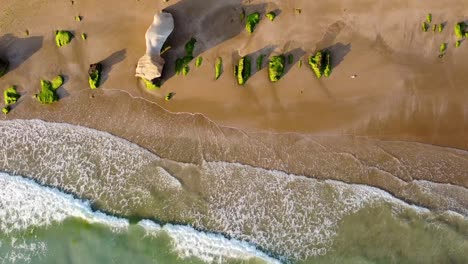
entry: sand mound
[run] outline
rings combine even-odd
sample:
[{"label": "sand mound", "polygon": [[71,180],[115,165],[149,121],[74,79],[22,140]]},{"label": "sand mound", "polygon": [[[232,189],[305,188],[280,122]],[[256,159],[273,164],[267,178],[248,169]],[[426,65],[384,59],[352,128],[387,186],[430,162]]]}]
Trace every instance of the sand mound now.
[{"label": "sand mound", "polygon": [[162,71],[165,61],[160,55],[161,49],[164,43],[172,32],[174,28],[174,23],[172,15],[168,13],[161,12],[155,15],[153,22],[146,32],[146,54],[138,60],[138,64],[136,70],[136,76],[139,77],[144,78],[148,80],[152,80],[161,77]]}]

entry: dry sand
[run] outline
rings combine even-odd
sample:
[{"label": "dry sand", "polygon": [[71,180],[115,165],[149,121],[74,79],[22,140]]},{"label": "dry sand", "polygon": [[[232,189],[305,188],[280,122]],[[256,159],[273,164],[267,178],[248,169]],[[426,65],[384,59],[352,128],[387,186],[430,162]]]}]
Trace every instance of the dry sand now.
[{"label": "dry sand", "polygon": [[[165,157],[190,162],[198,162],[204,159],[234,161],[322,178],[335,178],[309,167],[311,161],[306,159],[295,166],[297,160],[281,157],[282,147],[270,147],[271,156],[233,154],[240,145],[244,153],[260,151],[241,144],[263,138],[258,145],[277,143],[300,155],[310,155],[300,145],[305,135],[338,136],[337,140],[350,141],[342,145],[366,148],[360,140],[366,138],[419,142],[468,150],[468,79],[467,70],[468,44],[465,40],[458,49],[454,49],[453,25],[468,18],[468,1],[357,1],[345,0],[323,1],[297,0],[256,1],[224,0],[137,1],[83,0],[68,1],[56,0],[33,0],[27,1],[3,0],[0,15],[0,52],[11,58],[13,70],[0,79],[0,87],[16,84],[23,96],[10,114],[2,119],[33,118],[83,125],[107,131],[135,142]],[[176,30],[169,40],[174,48],[167,53],[166,81],[160,91],[147,91],[134,76],[136,63],[145,51],[144,35],[156,11],[165,9],[174,15]],[[266,54],[294,53],[295,62],[281,80],[276,84],[269,83],[266,68],[254,74],[244,87],[237,86],[232,71],[234,60],[248,54],[258,55],[259,49]],[[40,78],[51,78],[60,73],[66,76],[66,83],[60,90],[61,101],[51,106],[41,106],[30,97],[38,91]],[[333,52],[334,69],[331,78],[317,80],[308,66],[306,59],[313,51],[329,47]],[[188,76],[174,76],[174,59],[183,55],[183,46],[192,36],[199,40],[194,53],[204,58],[203,65],[196,69],[193,62]],[[282,11],[274,22],[263,19],[252,36],[245,31],[239,17],[243,7],[249,12]],[[335,176],[340,180],[370,184],[386,189],[400,197],[401,182],[380,178],[369,179],[359,174],[355,177]],[[102,87],[96,91],[89,90],[87,83],[88,65],[101,61],[105,66]],[[438,182],[468,186],[464,172],[454,172],[452,178],[444,178],[444,174],[420,176]],[[77,37],[66,47],[56,48],[53,38],[56,29],[72,30]],[[435,23],[447,23],[443,33],[421,32],[421,23],[430,11]],[[222,146],[229,150],[209,151],[210,141],[220,135],[231,143]],[[224,73],[218,81],[214,81],[214,61],[219,55],[224,59]],[[442,60],[437,57],[439,45],[448,41],[448,53]],[[171,102],[164,101],[164,95],[173,91],[177,94]],[[76,14],[84,17],[80,23],[73,20]],[[86,42],[79,38],[81,32],[88,35]],[[464,153],[458,163],[467,165]],[[304,63],[300,69],[296,63],[300,58]],[[294,12],[294,8],[302,8],[301,15]],[[173,113],[168,113],[156,105],[157,104]]]}]

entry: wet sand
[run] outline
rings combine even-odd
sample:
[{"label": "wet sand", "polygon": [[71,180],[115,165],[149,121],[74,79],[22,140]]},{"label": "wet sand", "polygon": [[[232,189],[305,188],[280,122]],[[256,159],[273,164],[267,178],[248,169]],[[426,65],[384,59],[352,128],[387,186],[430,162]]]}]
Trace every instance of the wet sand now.
[{"label": "wet sand", "polygon": [[[252,1],[245,5],[239,1],[189,0],[162,2],[142,0],[115,3],[111,1],[45,1],[38,0],[23,2],[6,0],[0,14],[0,29],[3,35],[0,41],[0,50],[11,60],[13,69],[0,79],[0,88],[15,84],[23,96],[10,114],[1,119],[38,119],[75,124],[106,131],[135,143],[165,158],[199,164],[205,161],[229,161],[319,178],[366,184],[384,189],[400,198],[430,207],[450,209],[450,201],[443,205],[432,205],[422,199],[413,199],[411,191],[416,179],[468,187],[466,152],[410,143],[397,153],[369,149],[399,141],[409,141],[467,150],[468,98],[466,67],[468,44],[464,42],[458,50],[454,48],[453,23],[466,19],[468,4],[462,1],[411,3],[404,1],[381,2],[330,1],[319,3],[308,1]],[[164,8],[173,13],[176,20],[176,33],[168,40],[174,47],[167,55],[166,81],[160,91],[148,92],[134,76],[136,63],[145,50],[144,34],[155,12]],[[254,74],[244,87],[237,86],[232,72],[233,61],[240,56],[255,53],[260,50],[274,54],[293,52],[302,55],[303,65],[300,69],[296,61],[279,83],[272,84],[268,81],[266,68]],[[182,55],[183,45],[192,36],[199,40],[194,53],[205,58],[202,67],[196,69],[192,63],[189,76],[173,76],[173,59]],[[332,48],[335,67],[330,79],[317,80],[306,63],[306,56],[320,48]],[[52,79],[58,73],[65,75],[66,83],[59,91],[62,100],[50,106],[42,106],[31,97],[40,90],[39,79],[44,78]],[[282,12],[273,23],[264,18],[253,35],[249,36],[238,19],[243,7],[249,12],[254,10],[263,12],[278,9]],[[89,90],[87,82],[88,65],[100,61],[104,64],[103,86],[97,91]],[[421,32],[420,25],[428,11],[432,13],[436,23],[448,22],[443,33]],[[402,171],[396,164],[390,175],[363,168],[385,161],[402,162],[403,155],[408,162]],[[56,48],[52,33],[58,29],[72,30],[77,37],[66,47]],[[224,59],[224,73],[218,81],[214,81],[214,61],[219,55]],[[329,152],[351,165],[345,169],[333,165],[334,159],[328,155],[318,155]],[[449,44],[447,55],[442,59],[437,58],[439,46],[443,41]],[[420,157],[427,158],[423,173],[418,172]],[[164,102],[164,95],[169,92],[177,93],[172,101]],[[79,38],[81,32],[88,35],[86,42]],[[440,188],[433,187],[439,193],[452,193]],[[81,22],[73,20],[76,15],[84,16]],[[296,14],[293,8],[302,8],[302,14]],[[463,204],[464,198],[464,194],[456,199]],[[29,36],[23,34],[27,28]],[[350,79],[356,73],[358,78]]]}]

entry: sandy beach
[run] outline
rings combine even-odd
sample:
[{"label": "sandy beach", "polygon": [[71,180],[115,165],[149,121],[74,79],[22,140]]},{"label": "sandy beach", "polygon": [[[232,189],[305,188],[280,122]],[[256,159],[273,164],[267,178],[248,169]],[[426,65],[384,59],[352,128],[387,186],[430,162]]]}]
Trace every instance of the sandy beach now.
[{"label": "sandy beach", "polygon": [[[108,132],[136,144],[167,161],[191,164],[202,167],[211,162],[228,162],[304,176],[320,180],[334,180],[350,184],[363,184],[383,190],[408,203],[436,210],[450,210],[466,215],[468,206],[468,74],[468,43],[466,39],[455,49],[454,23],[468,20],[468,2],[460,0],[438,1],[379,1],[335,0],[331,1],[285,0],[260,1],[222,0],[119,1],[101,0],[33,0],[25,1],[3,0],[0,12],[0,56],[10,60],[10,69],[0,80],[0,90],[15,84],[22,97],[8,115],[1,115],[0,120],[33,119],[76,125]],[[134,76],[138,60],[145,52],[145,33],[155,14],[161,10],[172,13],[176,28],[167,41],[172,48],[162,56],[166,61],[161,89],[150,91]],[[255,59],[260,55],[294,54],[294,62],[287,65],[285,74],[278,83],[269,82],[266,58],[260,71],[255,68]],[[42,105],[32,96],[40,91],[40,79],[53,79],[58,74],[65,76],[65,83],[58,91],[61,100],[51,105]],[[306,61],[309,56],[320,49],[329,49],[332,54],[333,72],[329,78],[317,79]],[[176,75],[174,70],[176,58],[183,56],[185,43],[192,37],[197,39],[194,55],[204,57],[200,68],[191,62],[188,76]],[[253,74],[244,86],[238,86],[232,69],[240,56],[251,55],[253,59]],[[101,62],[104,68],[101,88],[92,91],[87,84],[89,64]],[[239,16],[242,12],[261,12],[262,19],[252,35],[247,32]],[[70,31],[76,36],[68,46],[58,48],[54,41],[54,31],[61,29]],[[443,32],[422,32],[421,25],[428,13],[432,13],[434,22],[446,25]],[[196,177],[184,176],[182,181],[191,193],[204,193],[204,188]],[[216,81],[214,66],[217,57],[223,58],[224,74]],[[443,59],[438,57],[440,43],[447,43],[448,49]],[[279,14],[273,22],[265,18],[264,13],[275,10]],[[172,100],[165,102],[164,97],[169,92],[176,93]],[[14,167],[3,166],[2,170],[16,172]],[[82,33],[88,34],[86,41],[79,38]],[[82,16],[82,21],[75,21],[74,16]]]},{"label": "sandy beach", "polygon": [[[463,149],[467,148],[466,131],[467,115],[466,100],[468,96],[464,86],[468,78],[464,72],[467,47],[454,48],[453,24],[465,18],[467,5],[460,1],[445,3],[368,2],[336,1],[324,3],[311,3],[307,1],[275,1],[267,3],[255,0],[246,5],[238,1],[187,1],[161,3],[154,1],[140,1],[112,4],[105,1],[75,1],[73,5],[66,1],[37,1],[21,4],[14,1],[6,1],[2,14],[3,52],[10,52],[16,67],[0,80],[2,87],[14,83],[27,98],[39,89],[39,79],[62,73],[68,78],[59,95],[66,100],[73,100],[74,93],[87,92],[86,74],[89,64],[102,61],[105,67],[102,89],[123,91],[132,96],[154,102],[171,112],[200,113],[221,125],[238,127],[249,131],[260,130],[314,134],[367,136],[388,139],[414,141]],[[165,70],[166,81],[160,91],[148,92],[134,76],[135,65],[145,48],[144,33],[151,21],[154,13],[165,8],[175,16],[176,30],[168,41],[174,48],[166,54],[167,66]],[[300,69],[296,62],[288,67],[288,71],[280,82],[273,84],[268,81],[265,61],[261,71],[255,72],[244,87],[237,86],[232,72],[233,59],[259,51],[274,54],[293,52],[295,61],[302,60],[304,64]],[[193,35],[198,41],[194,52],[205,59],[200,69],[193,66],[188,76],[174,76],[174,60],[182,54],[183,46]],[[315,49],[332,48],[334,69],[331,78],[317,80],[307,64],[307,58]],[[248,35],[238,17],[243,7],[247,12],[258,11],[282,10],[274,23],[264,18],[253,35]],[[58,48],[53,45],[53,32],[59,28],[88,34],[86,42],[76,37],[68,47]],[[435,20],[448,23],[443,33],[421,32],[420,25],[428,12],[432,12]],[[214,81],[214,62],[217,57],[223,57],[225,72],[218,81]],[[438,46],[443,42],[449,42],[448,53],[442,60],[438,58]],[[175,100],[164,103],[163,96],[169,92],[176,92]],[[21,102],[9,118],[24,111]],[[84,16],[80,23],[73,20],[76,15]],[[302,8],[301,14],[296,14],[293,8]],[[29,37],[24,36],[25,29],[31,33]],[[349,78],[354,74],[358,75],[356,79]]]}]

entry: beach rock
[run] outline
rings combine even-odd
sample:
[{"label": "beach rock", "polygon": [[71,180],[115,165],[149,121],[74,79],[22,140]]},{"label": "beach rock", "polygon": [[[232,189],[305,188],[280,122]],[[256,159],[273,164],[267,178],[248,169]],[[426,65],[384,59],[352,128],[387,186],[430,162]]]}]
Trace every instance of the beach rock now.
[{"label": "beach rock", "polygon": [[102,68],[102,64],[98,63],[94,63],[96,64],[91,64],[88,71],[89,79],[89,84],[91,89],[95,89],[99,87],[100,83]]},{"label": "beach rock", "polygon": [[0,77],[4,75],[7,71],[9,63],[8,61],[0,58]]},{"label": "beach rock", "polygon": [[165,63],[164,59],[161,56],[161,50],[163,45],[169,36],[172,32],[174,28],[174,23],[172,15],[164,12],[160,12],[154,16],[153,22],[148,29],[145,36],[146,40],[146,54],[139,59],[138,64],[136,70],[136,76],[149,80],[152,80],[161,77],[163,68]]}]

